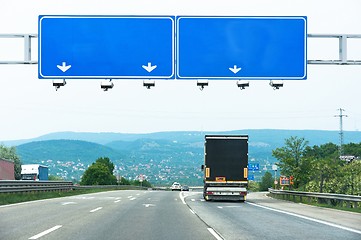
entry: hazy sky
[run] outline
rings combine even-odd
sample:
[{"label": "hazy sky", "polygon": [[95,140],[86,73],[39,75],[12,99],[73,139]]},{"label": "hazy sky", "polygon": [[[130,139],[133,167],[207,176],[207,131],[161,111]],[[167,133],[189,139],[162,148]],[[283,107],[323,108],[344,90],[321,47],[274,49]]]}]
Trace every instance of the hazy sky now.
[{"label": "hazy sky", "polygon": [[[360,104],[361,78],[361,66],[308,65],[308,79],[304,81],[285,81],[282,89],[275,91],[268,85],[269,81],[250,81],[250,88],[241,91],[236,85],[236,80],[220,81],[210,81],[209,86],[202,91],[196,86],[196,80],[156,81],[156,87],[148,90],[142,86],[142,80],[117,80],[113,89],[103,92],[100,88],[100,80],[68,80],[66,86],[55,91],[50,80],[38,79],[37,65],[0,65],[0,141],[36,137],[43,134],[59,131],[140,133],[148,132],[188,130],[205,131],[248,129],[306,129],[339,130],[339,119],[333,116],[338,114],[337,108],[344,108],[348,118],[344,118],[344,130],[359,130],[361,126],[361,108]],[[198,0],[102,0],[1,0],[0,15],[0,34],[17,33],[38,33],[38,15],[188,15],[229,16],[308,16],[308,33],[319,34],[361,34],[361,0],[319,0],[315,1],[295,0],[252,0],[247,1],[237,0],[210,0],[206,1]],[[308,39],[308,59],[334,59],[338,57],[338,40],[320,40]],[[21,60],[23,56],[22,39],[0,39],[0,60]],[[361,39],[349,41],[349,59],[361,59]],[[37,41],[33,41],[32,58],[37,61]]]}]

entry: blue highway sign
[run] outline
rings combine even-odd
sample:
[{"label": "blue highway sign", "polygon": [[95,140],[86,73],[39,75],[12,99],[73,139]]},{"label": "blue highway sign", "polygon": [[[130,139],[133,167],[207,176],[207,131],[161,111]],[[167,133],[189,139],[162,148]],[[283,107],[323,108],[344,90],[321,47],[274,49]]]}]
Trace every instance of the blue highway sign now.
[{"label": "blue highway sign", "polygon": [[177,36],[177,74],[176,78],[183,79],[261,79],[274,80],[278,79],[287,80],[299,80],[307,78],[307,43],[307,17],[212,17],[190,16],[176,16]]},{"label": "blue highway sign", "polygon": [[251,171],[259,171],[260,170],[260,166],[259,163],[248,163],[248,170]]},{"label": "blue highway sign", "polygon": [[39,16],[39,61],[38,72],[39,78],[62,78],[66,79],[83,78],[138,79],[175,79],[175,17],[171,16]]}]

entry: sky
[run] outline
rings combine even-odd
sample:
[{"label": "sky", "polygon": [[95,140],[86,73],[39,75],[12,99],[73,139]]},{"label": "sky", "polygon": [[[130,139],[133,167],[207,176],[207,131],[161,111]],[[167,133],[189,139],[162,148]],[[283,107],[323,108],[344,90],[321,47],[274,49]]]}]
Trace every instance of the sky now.
[{"label": "sky", "polygon": [[[339,130],[338,108],[345,109],[342,128],[347,131],[359,131],[361,127],[361,108],[360,104],[361,78],[361,66],[315,65],[308,64],[307,80],[284,80],[284,87],[274,91],[266,80],[250,80],[250,87],[244,90],[237,88],[235,80],[211,80],[208,87],[201,91],[196,85],[196,80],[155,80],[155,88],[145,89],[142,80],[114,80],[114,88],[106,92],[100,90],[100,80],[68,80],[66,85],[55,92],[50,79],[38,79],[38,65],[0,65],[0,141],[32,138],[48,133],[61,131],[94,132],[145,133],[164,131],[219,131],[249,129],[290,129]],[[315,1],[293,0],[233,0],[211,0],[205,1],[184,0],[180,1],[170,0],[62,0],[0,0],[0,34],[29,33],[38,33],[38,15],[146,15],[237,16],[307,16],[308,34],[361,34],[361,0],[319,0]],[[309,60],[338,59],[338,39],[312,39],[308,38],[307,53]],[[0,38],[0,61],[23,60],[23,41],[19,39],[8,39]],[[354,39],[348,42],[348,59],[361,60],[361,39]],[[38,60],[38,48],[36,39],[32,43],[32,60]]]}]

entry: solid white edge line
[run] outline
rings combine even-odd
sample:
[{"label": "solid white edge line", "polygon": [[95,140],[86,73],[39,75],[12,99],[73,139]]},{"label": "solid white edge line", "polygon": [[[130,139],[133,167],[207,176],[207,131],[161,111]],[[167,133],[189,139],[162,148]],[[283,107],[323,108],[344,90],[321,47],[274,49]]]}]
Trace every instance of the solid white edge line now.
[{"label": "solid white edge line", "polygon": [[248,202],[246,203],[257,207],[258,207],[273,211],[289,215],[297,217],[311,221],[326,225],[344,230],[352,232],[359,234],[361,234],[361,231],[354,229],[346,227],[332,223],[321,220],[316,219],[309,217],[304,216],[297,214],[288,212],[281,210],[271,208],[260,205],[253,203]]},{"label": "solid white edge line", "polygon": [[92,210],[90,210],[90,213],[96,212],[97,211],[103,208],[101,207],[97,207],[99,208],[96,208]]},{"label": "solid white edge line", "polygon": [[192,214],[195,214],[195,212],[191,209],[189,209]]},{"label": "solid white edge line", "polygon": [[214,230],[215,229],[209,228],[207,228],[210,233],[218,240],[223,240],[223,238],[218,235]]},{"label": "solid white edge line", "polygon": [[29,238],[31,240],[37,239],[58,229],[62,227],[62,225],[59,225],[55,226],[47,230],[40,233]]},{"label": "solid white edge line", "polygon": [[184,198],[185,198],[182,193],[182,192],[179,193],[179,197],[184,205],[185,203],[186,205]]}]

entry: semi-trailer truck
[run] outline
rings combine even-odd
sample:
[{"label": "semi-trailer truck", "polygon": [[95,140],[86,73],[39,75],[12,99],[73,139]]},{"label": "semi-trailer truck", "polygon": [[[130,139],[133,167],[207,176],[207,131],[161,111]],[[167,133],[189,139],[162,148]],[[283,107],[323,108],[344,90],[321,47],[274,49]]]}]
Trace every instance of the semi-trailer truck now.
[{"label": "semi-trailer truck", "polygon": [[245,201],[247,196],[248,178],[248,135],[205,135],[205,143],[204,164],[202,168],[204,172],[204,183],[203,196],[206,201],[213,200],[228,200]]},{"label": "semi-trailer truck", "polygon": [[21,165],[21,179],[24,180],[33,180],[37,181],[48,180],[48,167],[43,165],[35,164],[28,164],[24,165]]}]

